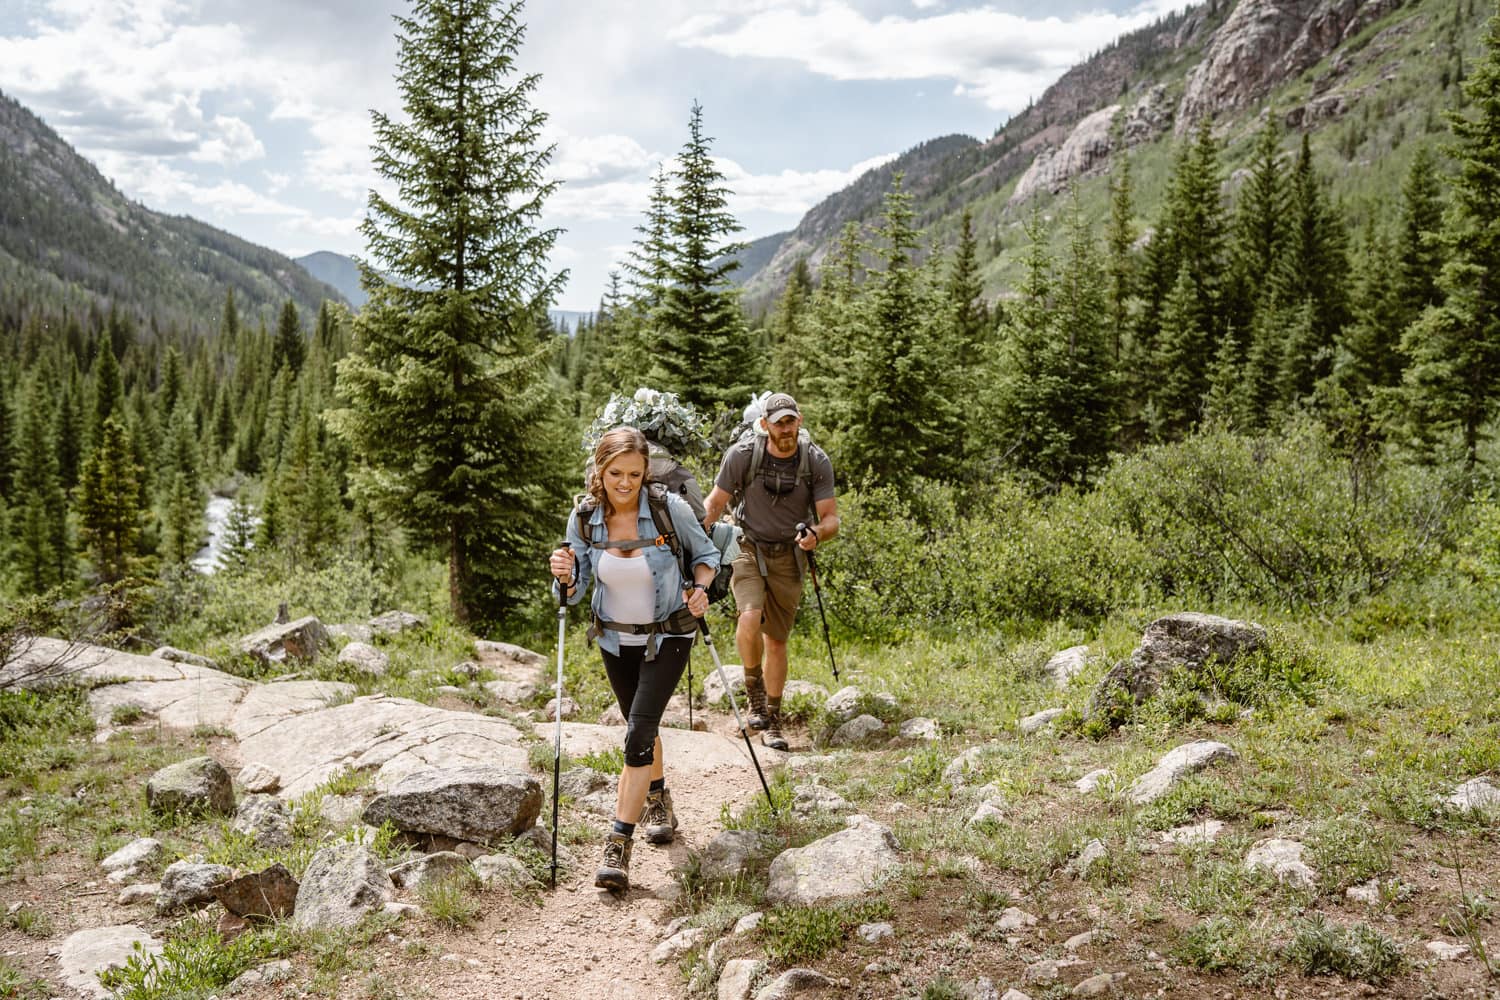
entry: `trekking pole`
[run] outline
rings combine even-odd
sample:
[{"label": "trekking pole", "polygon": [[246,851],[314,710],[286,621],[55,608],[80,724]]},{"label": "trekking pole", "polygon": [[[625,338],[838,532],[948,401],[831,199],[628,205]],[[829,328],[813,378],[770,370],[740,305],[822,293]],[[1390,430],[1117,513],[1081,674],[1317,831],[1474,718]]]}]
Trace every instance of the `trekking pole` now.
[{"label": "trekking pole", "polygon": [[[557,847],[559,812],[560,762],[562,748],[562,727],[563,671],[567,605],[567,587],[558,581],[559,594],[558,607],[558,635],[555,716],[555,736],[552,811],[550,886],[555,889],[557,870]],[[567,547],[569,543],[564,539],[561,547]]]},{"label": "trekking pole", "polygon": [[736,724],[745,742],[767,800],[772,816],[776,815],[776,808],[750,738],[748,729],[741,716],[738,706],[712,638],[706,617],[697,620],[712,658],[721,683],[724,687],[736,719]]},{"label": "trekking pole", "polygon": [[[812,579],[823,632],[828,651],[834,680],[838,683],[839,677],[821,595],[815,558],[812,551],[806,551],[805,554]],[[807,532],[808,528],[805,523],[798,523],[797,528],[797,535],[799,539]]]}]

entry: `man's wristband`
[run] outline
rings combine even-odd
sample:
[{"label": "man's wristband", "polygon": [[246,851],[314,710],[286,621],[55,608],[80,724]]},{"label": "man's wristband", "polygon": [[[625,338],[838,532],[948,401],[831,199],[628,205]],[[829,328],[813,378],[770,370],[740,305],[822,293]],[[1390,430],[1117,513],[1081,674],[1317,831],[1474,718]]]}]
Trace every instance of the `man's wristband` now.
[{"label": "man's wristband", "polygon": [[694,582],[690,589],[700,590],[706,593],[708,588],[705,584]]},{"label": "man's wristband", "polygon": [[806,529],[814,538],[814,539],[819,541],[821,540],[820,536],[815,527],[809,525]]}]

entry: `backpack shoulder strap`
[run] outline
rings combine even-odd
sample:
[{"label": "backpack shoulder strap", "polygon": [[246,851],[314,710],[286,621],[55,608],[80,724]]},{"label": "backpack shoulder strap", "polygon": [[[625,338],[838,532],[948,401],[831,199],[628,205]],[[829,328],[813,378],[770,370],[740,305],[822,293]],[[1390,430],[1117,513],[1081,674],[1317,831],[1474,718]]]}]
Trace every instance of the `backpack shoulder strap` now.
[{"label": "backpack shoulder strap", "polygon": [[675,556],[681,556],[681,543],[676,532],[668,506],[669,488],[663,483],[650,483],[647,488],[647,501],[659,538],[664,539]]}]

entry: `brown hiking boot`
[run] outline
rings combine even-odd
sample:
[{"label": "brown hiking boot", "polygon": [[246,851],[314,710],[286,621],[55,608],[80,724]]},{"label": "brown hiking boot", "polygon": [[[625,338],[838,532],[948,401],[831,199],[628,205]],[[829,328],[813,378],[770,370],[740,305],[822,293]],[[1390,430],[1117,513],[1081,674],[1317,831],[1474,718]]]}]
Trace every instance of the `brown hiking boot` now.
[{"label": "brown hiking boot", "polygon": [[762,742],[766,747],[781,751],[789,750],[789,745],[782,732],[779,712],[770,712],[767,717],[767,721],[762,734]]},{"label": "brown hiking boot", "polygon": [[669,791],[664,788],[659,792],[648,793],[639,824],[644,828],[644,836],[646,841],[653,844],[667,844],[673,841],[678,823]]},{"label": "brown hiking boot", "polygon": [[602,863],[596,871],[595,886],[615,892],[623,892],[629,889],[629,877],[628,873],[633,840],[621,834],[612,832],[607,836]]},{"label": "brown hiking boot", "polygon": [[766,700],[767,696],[763,676],[759,674],[751,674],[747,672],[745,676],[745,685],[747,700],[747,718],[746,723],[751,730],[763,730],[767,727],[768,719]]}]

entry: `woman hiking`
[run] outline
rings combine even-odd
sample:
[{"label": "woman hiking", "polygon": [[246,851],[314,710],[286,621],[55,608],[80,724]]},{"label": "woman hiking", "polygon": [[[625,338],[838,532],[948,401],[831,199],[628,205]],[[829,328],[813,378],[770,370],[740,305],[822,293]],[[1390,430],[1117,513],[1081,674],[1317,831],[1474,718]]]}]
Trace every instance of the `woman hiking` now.
[{"label": "woman hiking", "polygon": [[[671,843],[677,823],[665,781],[662,743],[658,734],[661,717],[688,661],[698,621],[708,608],[706,589],[718,569],[719,554],[684,500],[664,490],[649,494],[649,444],[639,429],[619,426],[605,433],[596,446],[587,487],[568,523],[567,545],[552,552],[548,567],[571,605],[579,601],[592,582],[590,638],[598,642],[606,673],[626,723],[623,770],[618,785],[615,817],[594,885],[618,892],[629,889],[629,867],[635,827],[642,824],[648,843]],[[677,539],[668,539],[652,517],[651,502],[664,504]],[[682,565],[691,567],[692,581],[684,580]]]}]

